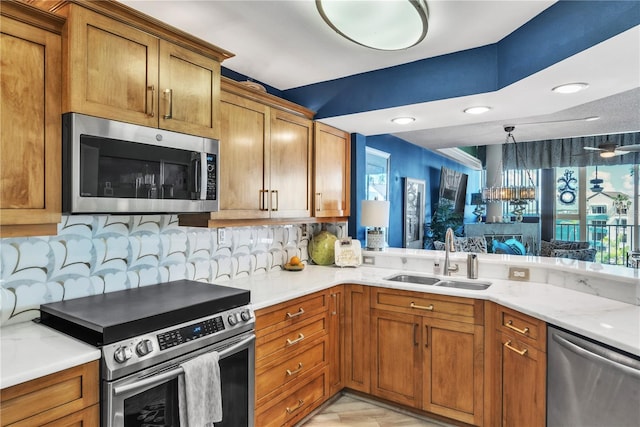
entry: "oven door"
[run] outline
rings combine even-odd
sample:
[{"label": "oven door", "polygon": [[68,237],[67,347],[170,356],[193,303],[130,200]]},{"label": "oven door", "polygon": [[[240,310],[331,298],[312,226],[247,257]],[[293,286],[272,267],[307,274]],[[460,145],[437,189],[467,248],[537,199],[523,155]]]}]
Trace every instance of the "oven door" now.
[{"label": "oven door", "polygon": [[183,374],[180,363],[205,353],[213,351],[219,352],[219,358],[223,407],[223,422],[213,424],[217,427],[232,427],[253,426],[254,398],[254,365],[255,335],[252,331],[163,363],[114,381],[103,380],[102,427],[156,427],[167,426],[180,427],[178,403],[178,377]]}]

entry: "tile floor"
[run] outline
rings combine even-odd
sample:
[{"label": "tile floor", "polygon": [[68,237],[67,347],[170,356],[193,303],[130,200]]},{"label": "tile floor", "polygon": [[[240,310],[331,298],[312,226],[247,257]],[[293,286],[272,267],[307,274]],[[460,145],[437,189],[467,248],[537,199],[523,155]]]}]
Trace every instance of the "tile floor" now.
[{"label": "tile floor", "polygon": [[343,426],[356,427],[452,427],[446,424],[437,421],[420,418],[392,410],[355,397],[347,394],[342,396],[328,406],[323,409],[306,422],[298,427],[339,427]]}]

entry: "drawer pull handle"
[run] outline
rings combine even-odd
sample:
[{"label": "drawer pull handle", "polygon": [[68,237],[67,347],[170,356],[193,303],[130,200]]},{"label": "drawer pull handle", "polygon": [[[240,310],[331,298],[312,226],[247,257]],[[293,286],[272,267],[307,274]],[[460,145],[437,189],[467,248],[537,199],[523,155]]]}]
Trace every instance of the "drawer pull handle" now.
[{"label": "drawer pull handle", "polygon": [[529,328],[527,327],[523,328],[525,329],[520,329],[514,326],[513,327],[513,322],[514,321],[510,320],[505,324],[506,327],[519,333],[524,335],[528,335],[529,331]]},{"label": "drawer pull handle", "polygon": [[293,318],[301,315],[305,313],[304,309],[301,307],[296,313],[292,314],[289,312],[287,312],[287,318]]},{"label": "drawer pull handle", "polygon": [[286,410],[287,414],[291,414],[301,408],[304,404],[304,400],[300,399],[298,400],[298,404],[296,407],[292,408],[287,407]]},{"label": "drawer pull handle", "polygon": [[303,368],[303,364],[304,363],[300,362],[298,364],[298,369],[291,371],[293,370],[288,369],[286,370],[287,376],[291,376],[300,372]]},{"label": "drawer pull handle", "polygon": [[510,350],[511,350],[517,353],[522,356],[524,356],[528,351],[528,349],[519,350],[514,347],[511,345],[511,341],[510,340],[506,342],[505,342],[504,346]]},{"label": "drawer pull handle", "polygon": [[292,340],[289,338],[287,338],[287,345],[292,345],[297,343],[303,340],[306,337],[301,333],[300,332],[297,339]]},{"label": "drawer pull handle", "polygon": [[412,308],[424,310],[428,311],[432,311],[434,310],[434,306],[435,305],[431,304],[428,306],[424,306],[418,305],[413,302],[411,302],[410,307]]}]

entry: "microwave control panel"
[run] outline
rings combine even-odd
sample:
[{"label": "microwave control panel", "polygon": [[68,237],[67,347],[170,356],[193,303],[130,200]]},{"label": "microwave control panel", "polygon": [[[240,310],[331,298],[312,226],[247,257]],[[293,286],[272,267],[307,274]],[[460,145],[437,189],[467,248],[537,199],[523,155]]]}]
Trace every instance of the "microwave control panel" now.
[{"label": "microwave control panel", "polygon": [[216,155],[208,153],[206,157],[207,161],[207,179],[206,200],[217,200],[216,193],[217,193],[216,188],[217,184],[216,179]]}]

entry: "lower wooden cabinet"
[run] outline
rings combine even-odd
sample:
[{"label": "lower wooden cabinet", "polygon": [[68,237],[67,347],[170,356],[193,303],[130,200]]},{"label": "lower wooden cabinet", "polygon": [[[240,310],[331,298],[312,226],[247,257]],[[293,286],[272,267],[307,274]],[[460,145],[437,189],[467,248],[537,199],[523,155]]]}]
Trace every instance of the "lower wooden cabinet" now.
[{"label": "lower wooden cabinet", "polygon": [[331,333],[340,332],[340,298],[342,286],[333,289],[319,292],[256,311],[256,401],[255,420],[256,426],[286,426],[293,425],[330,397],[330,381],[335,388],[341,389],[339,338]]},{"label": "lower wooden cabinet", "polygon": [[344,329],[344,321],[345,313],[344,309],[345,291],[343,285],[333,287],[329,291],[329,312],[328,316],[329,330],[329,353],[328,357],[329,369],[330,396],[337,393],[344,387],[344,366],[343,362],[344,354],[344,342],[345,338]]},{"label": "lower wooden cabinet", "polygon": [[371,354],[372,355],[370,340],[370,287],[365,285],[345,284],[344,312],[345,310],[343,334],[344,338],[344,357],[343,361],[344,373],[344,387],[366,393],[370,393]]},{"label": "lower wooden cabinet", "polygon": [[491,403],[488,407],[484,425],[507,426],[525,425],[533,427],[545,426],[546,420],[546,324],[542,321],[492,303],[488,303],[488,319],[491,319],[493,328],[487,333],[487,372],[488,386],[484,393],[491,397]]},{"label": "lower wooden cabinet", "polygon": [[371,366],[371,394],[398,403],[473,425],[482,425],[483,419],[484,341],[483,310],[482,303],[471,299],[442,296],[378,288],[373,288],[371,298],[371,351],[373,360]]},{"label": "lower wooden cabinet", "polygon": [[1,394],[0,411],[0,426],[25,427],[40,425],[60,427],[65,426],[73,426],[96,427],[100,425],[98,404],[99,396],[99,369],[98,360],[4,389]]}]

